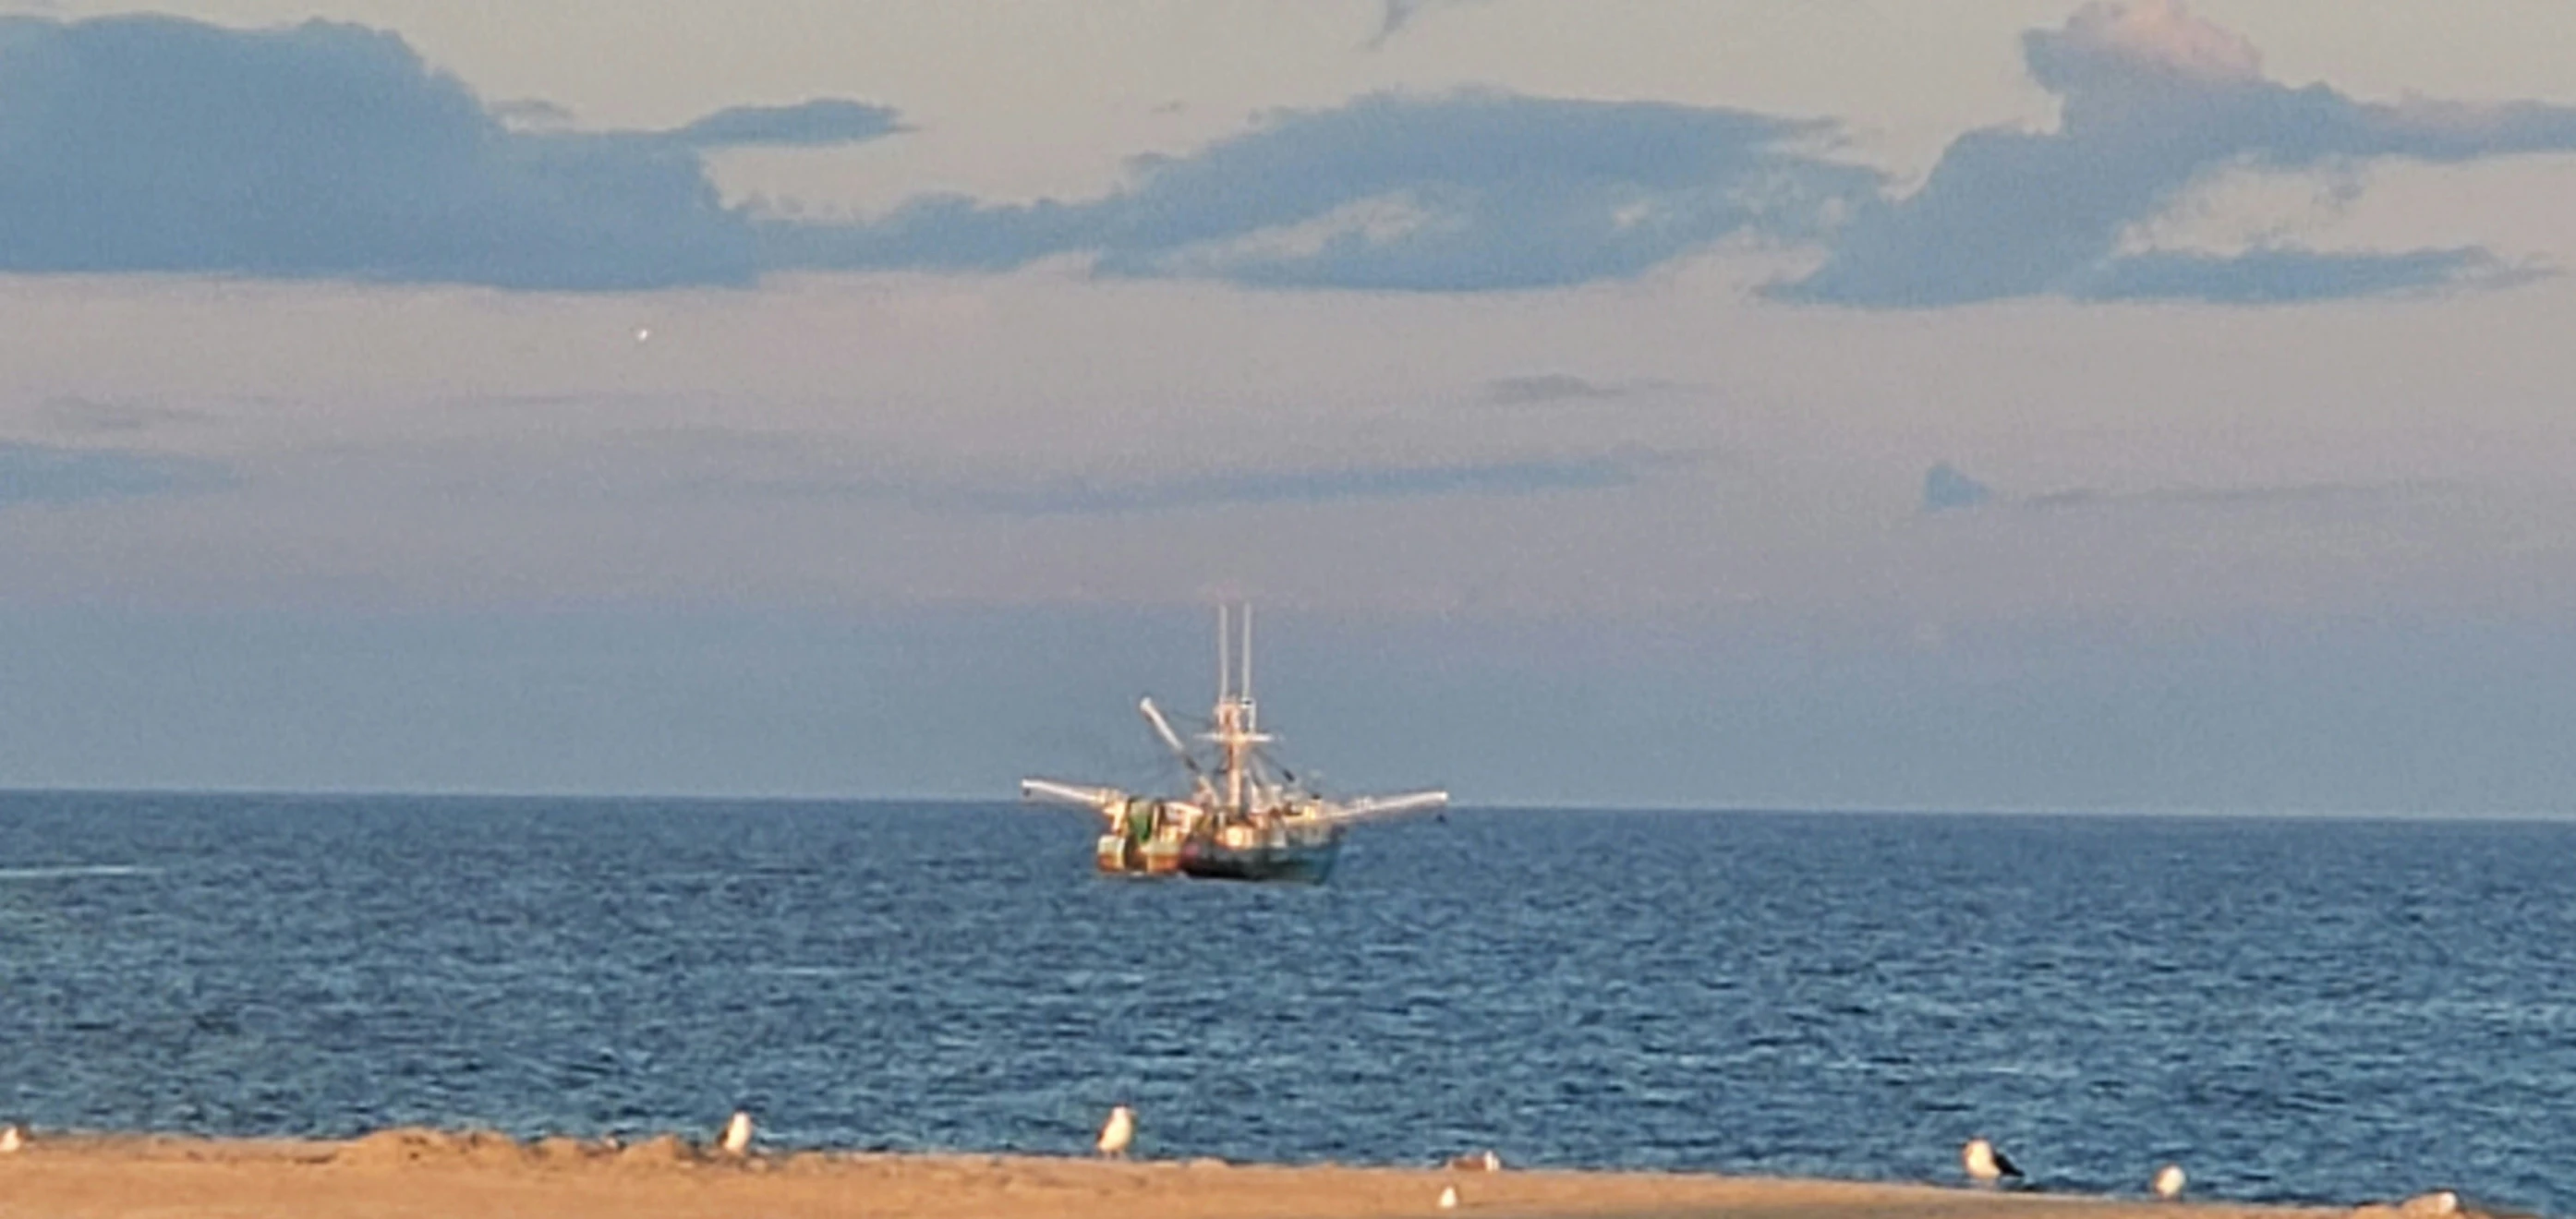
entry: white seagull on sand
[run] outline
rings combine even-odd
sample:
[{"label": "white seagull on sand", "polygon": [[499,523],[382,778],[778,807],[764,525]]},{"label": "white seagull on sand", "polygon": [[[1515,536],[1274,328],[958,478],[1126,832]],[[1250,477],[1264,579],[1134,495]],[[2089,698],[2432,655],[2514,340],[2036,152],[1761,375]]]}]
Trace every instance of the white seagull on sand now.
[{"label": "white seagull on sand", "polygon": [[1123,1157],[1132,1143],[1135,1131],[1134,1112],[1124,1104],[1114,1107],[1099,1134],[1096,1146],[1102,1156]]},{"label": "white seagull on sand", "polygon": [[2168,1163],[2158,1170],[2151,1181],[2151,1188],[2156,1197],[2169,1201],[2178,1199],[2183,1192],[2187,1181],[2186,1172],[2177,1164]]},{"label": "white seagull on sand", "polygon": [[1993,1185],[2003,1178],[2021,1178],[2024,1174],[2010,1159],[1995,1149],[1987,1139],[1976,1136],[1963,1145],[1961,1155],[1964,1171],[1975,1182],[1982,1185]]},{"label": "white seagull on sand", "polygon": [[24,1127],[13,1123],[0,1128],[0,1154],[16,1153],[26,1145],[27,1139]]},{"label": "white seagull on sand", "polygon": [[1454,1186],[1445,1187],[1437,1200],[1439,1208],[1445,1210],[1455,1210],[1459,1204],[1459,1194]]},{"label": "white seagull on sand", "polygon": [[720,1150],[727,1155],[740,1156],[748,1152],[753,1136],[753,1121],[746,1111],[736,1111],[731,1116],[723,1129],[719,1144]]}]

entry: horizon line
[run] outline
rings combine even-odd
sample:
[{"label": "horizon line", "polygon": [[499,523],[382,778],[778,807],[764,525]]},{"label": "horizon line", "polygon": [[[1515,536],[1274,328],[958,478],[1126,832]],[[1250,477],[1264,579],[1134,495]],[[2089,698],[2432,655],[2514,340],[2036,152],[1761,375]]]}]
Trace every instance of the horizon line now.
[{"label": "horizon line", "polygon": [[[2576,822],[2576,809],[2472,810],[2368,808],[2304,808],[2086,804],[1969,806],[1927,805],[1618,802],[1582,804],[1553,801],[1500,801],[1449,804],[1447,812],[1623,814],[1966,817],[2131,817],[2140,819],[2509,822]],[[551,790],[459,788],[287,787],[76,784],[0,785],[0,798],[57,795],[312,800],[409,799],[413,800],[518,802],[557,801],[580,803],[643,802],[716,804],[853,805],[929,804],[968,807],[1020,806],[1059,812],[1067,810],[1002,796],[913,793],[871,794],[786,792]]]}]

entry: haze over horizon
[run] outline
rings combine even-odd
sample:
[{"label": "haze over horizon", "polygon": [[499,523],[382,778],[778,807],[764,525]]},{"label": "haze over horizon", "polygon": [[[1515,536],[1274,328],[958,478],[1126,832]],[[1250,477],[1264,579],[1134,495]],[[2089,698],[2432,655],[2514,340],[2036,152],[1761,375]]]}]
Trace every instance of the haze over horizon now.
[{"label": "haze over horizon", "polygon": [[1258,603],[1264,712],[1292,760],[1343,791],[1445,784],[1466,804],[2532,813],[2564,810],[2576,779],[2576,280],[2576,8],[2496,0],[2101,2],[1576,5],[1555,0],[1119,0],[1066,4],[443,5],[424,0],[0,1],[0,786],[1008,797],[1022,773],[1149,783],[1160,773],[1133,699],[1197,708],[1212,681],[1208,615],[1220,598]]}]

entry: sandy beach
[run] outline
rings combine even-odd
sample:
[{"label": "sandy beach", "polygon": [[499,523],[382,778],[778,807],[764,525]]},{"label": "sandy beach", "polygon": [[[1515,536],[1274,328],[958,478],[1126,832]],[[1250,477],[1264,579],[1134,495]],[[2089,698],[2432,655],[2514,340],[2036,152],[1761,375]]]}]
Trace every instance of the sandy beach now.
[{"label": "sandy beach", "polygon": [[[1146,1161],[1127,1163],[1042,1157],[796,1153],[732,1159],[706,1155],[671,1137],[618,1148],[558,1138],[523,1144],[500,1136],[392,1130],[348,1143],[219,1141],[134,1137],[47,1138],[0,1160],[0,1216],[87,1219],[310,1217],[389,1219],[438,1216],[622,1217],[863,1216],[912,1219],[1023,1216],[1033,1219],[1331,1219],[1417,1215],[1739,1217],[1762,1219],[1921,1219],[1994,1214],[2026,1219],[2074,1216],[2095,1219],[2286,1217],[2340,1212],[2119,1200],[1947,1188],[1669,1174],[1265,1166]],[[1456,1212],[1443,1212],[1436,1200],[1451,1185],[1460,1193]]]}]

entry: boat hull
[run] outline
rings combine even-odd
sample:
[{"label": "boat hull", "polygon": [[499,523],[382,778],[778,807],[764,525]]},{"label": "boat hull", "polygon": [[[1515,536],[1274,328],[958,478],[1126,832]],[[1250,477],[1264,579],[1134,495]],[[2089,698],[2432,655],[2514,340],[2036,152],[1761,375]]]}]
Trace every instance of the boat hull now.
[{"label": "boat hull", "polygon": [[1328,879],[1338,859],[1339,839],[1337,835],[1315,840],[1267,843],[1235,847],[1204,839],[1185,843],[1178,860],[1178,871],[1193,878],[1261,882],[1322,883]]}]

